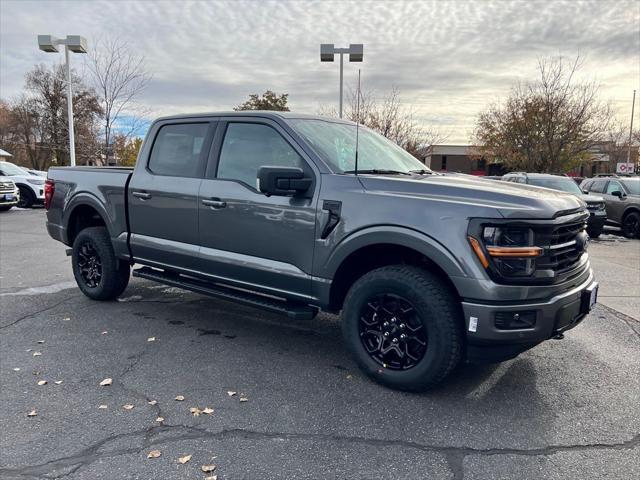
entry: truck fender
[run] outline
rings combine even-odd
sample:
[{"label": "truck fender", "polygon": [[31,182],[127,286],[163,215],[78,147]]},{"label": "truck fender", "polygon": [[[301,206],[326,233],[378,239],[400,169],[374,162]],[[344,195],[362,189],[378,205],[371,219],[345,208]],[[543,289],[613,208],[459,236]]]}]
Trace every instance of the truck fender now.
[{"label": "truck fender", "polygon": [[115,219],[114,216],[110,214],[104,206],[104,200],[102,201],[96,196],[94,194],[87,192],[80,192],[71,197],[64,205],[63,210],[62,225],[64,226],[65,236],[68,244],[68,233],[70,224],[69,223],[76,209],[82,206],[88,206],[94,209],[100,216],[104,222],[107,229],[112,240],[116,239],[121,232],[114,232]]},{"label": "truck fender", "polygon": [[334,248],[325,264],[320,269],[319,276],[325,278],[333,278],[336,272],[344,260],[354,252],[364,247],[379,244],[397,245],[409,248],[422,254],[443,270],[450,277],[466,277],[470,275],[464,267],[447,248],[432,237],[424,233],[409,228],[386,225],[380,225],[359,230],[342,239]]}]

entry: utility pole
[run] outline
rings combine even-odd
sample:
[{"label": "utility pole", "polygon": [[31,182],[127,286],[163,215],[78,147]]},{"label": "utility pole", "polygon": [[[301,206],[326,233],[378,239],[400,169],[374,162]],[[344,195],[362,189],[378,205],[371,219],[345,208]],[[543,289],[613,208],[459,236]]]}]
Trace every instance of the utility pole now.
[{"label": "utility pole", "polygon": [[633,126],[634,112],[635,102],[636,90],[634,90],[633,93],[632,108],[630,126],[629,141],[628,146],[627,159],[627,163],[631,163],[631,152],[632,138]]}]

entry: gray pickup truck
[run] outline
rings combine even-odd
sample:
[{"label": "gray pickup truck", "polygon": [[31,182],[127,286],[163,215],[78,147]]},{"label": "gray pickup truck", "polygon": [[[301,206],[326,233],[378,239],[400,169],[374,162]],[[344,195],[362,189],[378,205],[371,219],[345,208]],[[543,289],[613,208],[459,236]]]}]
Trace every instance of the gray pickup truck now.
[{"label": "gray pickup truck", "polygon": [[584,318],[596,302],[597,288],[586,251],[589,240],[584,228],[589,215],[584,203],[574,195],[527,186],[431,172],[422,163],[380,135],[347,121],[277,112],[238,112],[166,117],[154,121],[143,144],[135,168],[50,168],[46,185],[47,230],[53,238],[71,247],[72,268],[80,290],[94,300],[113,300],[126,289],[133,265],[135,276],[277,312],[302,320],[311,318],[320,310],[341,314],[344,339],[356,362],[370,377],[389,387],[407,390],[426,390],[444,379],[462,361],[504,361],[575,326]]}]

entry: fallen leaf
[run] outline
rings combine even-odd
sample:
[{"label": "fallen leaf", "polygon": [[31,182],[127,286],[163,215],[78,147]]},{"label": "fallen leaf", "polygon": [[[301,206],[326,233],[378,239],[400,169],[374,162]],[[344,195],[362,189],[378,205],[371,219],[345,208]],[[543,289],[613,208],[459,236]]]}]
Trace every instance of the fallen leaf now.
[{"label": "fallen leaf", "polygon": [[244,397],[242,397],[238,400],[241,402],[247,402],[248,400],[248,398]]},{"label": "fallen leaf", "polygon": [[102,404],[97,407],[100,409],[106,409],[108,408],[107,405],[103,404]]},{"label": "fallen leaf", "polygon": [[192,456],[190,453],[189,455],[188,455],[181,457],[178,458],[178,462],[181,464],[185,464],[191,460]]},{"label": "fallen leaf", "polygon": [[183,395],[179,395],[175,397],[175,400],[178,401],[184,401],[185,397]]},{"label": "fallen leaf", "polygon": [[206,473],[208,473],[212,472],[216,469],[216,465],[202,465],[201,468],[202,471]]},{"label": "fallen leaf", "polygon": [[155,421],[159,423],[165,422],[164,421],[164,417],[159,417],[161,416],[157,417]]},{"label": "fallen leaf", "polygon": [[20,368],[17,367],[15,368],[12,369],[17,372],[20,371]]},{"label": "fallen leaf", "polygon": [[101,335],[105,335],[108,334],[108,331],[103,331],[102,330]]},{"label": "fallen leaf", "polygon": [[34,371],[36,370],[32,371],[32,374],[35,376],[39,376],[41,372],[39,371]]},{"label": "fallen leaf", "polygon": [[231,396],[235,396],[237,392],[233,391],[227,391],[228,396],[233,397]]},{"label": "fallen leaf", "polygon": [[69,321],[71,320],[70,317],[66,317],[61,320],[65,321]]},{"label": "fallen leaf", "polygon": [[55,384],[58,385],[62,384],[64,382],[61,380],[57,380],[59,381],[54,381]]},{"label": "fallen leaf", "polygon": [[199,408],[195,407],[191,407],[193,408],[190,408],[190,412],[196,417],[200,415],[202,412]]},{"label": "fallen leaf", "polygon": [[41,356],[42,354],[43,353],[37,351],[33,353],[34,358],[36,356]]},{"label": "fallen leaf", "polygon": [[156,405],[157,403],[157,401],[156,400],[155,400],[148,401],[148,404],[151,405]]},{"label": "fallen leaf", "polygon": [[34,410],[30,411],[27,415],[29,417],[33,417],[37,416],[37,414],[36,410]]},{"label": "fallen leaf", "polygon": [[122,408],[126,410],[132,410],[134,407],[134,405],[130,404],[124,404]]},{"label": "fallen leaf", "polygon": [[30,352],[33,350],[30,348],[26,350],[26,352]]},{"label": "fallen leaf", "polygon": [[38,340],[37,343],[40,344],[44,344],[45,342],[45,340]]},{"label": "fallen leaf", "polygon": [[348,379],[352,379],[353,378],[351,374],[350,374],[345,377]]},{"label": "fallen leaf", "polygon": [[209,476],[205,477],[205,479],[203,480],[217,480],[217,475],[212,475],[214,476]]},{"label": "fallen leaf", "polygon": [[105,378],[104,380],[100,382],[100,386],[108,386],[112,384],[112,378]]},{"label": "fallen leaf", "polygon": [[215,411],[213,410],[215,409],[208,407],[203,410],[202,409],[202,413],[210,415],[211,414]]},{"label": "fallen leaf", "polygon": [[157,458],[161,456],[161,452],[158,450],[153,450],[148,453],[147,458]]},{"label": "fallen leaf", "polygon": [[42,386],[47,385],[47,380],[41,380],[37,382],[37,385]]},{"label": "fallen leaf", "polygon": [[149,337],[147,340],[147,342],[153,342],[157,339],[154,337]]}]

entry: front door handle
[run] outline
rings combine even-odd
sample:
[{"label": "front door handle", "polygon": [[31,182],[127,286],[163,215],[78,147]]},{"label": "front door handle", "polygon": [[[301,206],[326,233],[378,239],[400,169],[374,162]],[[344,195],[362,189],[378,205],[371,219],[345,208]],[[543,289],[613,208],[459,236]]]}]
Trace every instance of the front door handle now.
[{"label": "front door handle", "polygon": [[202,204],[210,207],[216,209],[224,208],[228,205],[227,204],[226,202],[221,200],[218,198],[214,198],[210,199],[204,199],[202,200]]},{"label": "front door handle", "polygon": [[134,191],[132,194],[133,196],[141,199],[142,200],[147,200],[151,198],[152,196],[152,195],[146,192],[144,192]]}]

